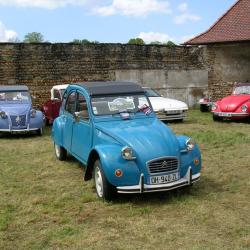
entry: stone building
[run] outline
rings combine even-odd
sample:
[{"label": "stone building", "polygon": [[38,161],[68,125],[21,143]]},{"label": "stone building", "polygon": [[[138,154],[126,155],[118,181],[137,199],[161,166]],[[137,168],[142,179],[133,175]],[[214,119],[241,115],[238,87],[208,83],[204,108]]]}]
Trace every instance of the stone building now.
[{"label": "stone building", "polygon": [[243,82],[250,81],[250,0],[238,0],[216,23],[205,32],[186,42],[185,45],[199,45],[204,46],[204,52],[208,67],[208,87],[209,93],[213,100],[216,100],[230,93],[235,82]]}]

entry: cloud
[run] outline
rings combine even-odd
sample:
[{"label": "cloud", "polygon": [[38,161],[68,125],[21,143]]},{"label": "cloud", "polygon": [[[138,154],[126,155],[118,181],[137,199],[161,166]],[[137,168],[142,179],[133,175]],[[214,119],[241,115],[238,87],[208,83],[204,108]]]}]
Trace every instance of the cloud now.
[{"label": "cloud", "polygon": [[107,16],[114,15],[135,16],[146,16],[151,13],[155,12],[156,13],[164,13],[168,14],[171,13],[170,6],[168,1],[152,0],[113,0],[111,4],[106,6],[98,7],[94,9],[94,13],[98,15]]},{"label": "cloud", "polygon": [[197,15],[190,13],[188,8],[188,4],[186,3],[182,3],[177,7],[178,9],[181,13],[180,15],[176,15],[173,20],[175,24],[181,24],[185,23],[189,21],[195,22],[201,20],[201,17]]},{"label": "cloud", "polygon": [[156,32],[140,32],[138,36],[139,38],[143,39],[146,43],[150,43],[153,42],[158,41],[162,43],[165,43],[170,40],[173,40],[173,38],[171,38],[168,34]]},{"label": "cloud", "polygon": [[17,37],[17,33],[15,31],[6,29],[5,25],[0,21],[0,42],[7,42],[12,39],[15,39]]},{"label": "cloud", "polygon": [[32,7],[50,9],[55,9],[61,7],[65,7],[69,5],[77,5],[79,6],[84,5],[89,1],[87,0],[0,0],[0,5],[5,6],[25,7]]}]

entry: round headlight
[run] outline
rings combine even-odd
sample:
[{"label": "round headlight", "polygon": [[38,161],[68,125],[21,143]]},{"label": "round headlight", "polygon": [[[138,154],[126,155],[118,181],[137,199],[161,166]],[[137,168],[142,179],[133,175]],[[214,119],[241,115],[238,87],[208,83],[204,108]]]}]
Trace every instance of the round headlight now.
[{"label": "round headlight", "polygon": [[247,112],[248,108],[248,106],[244,104],[244,106],[243,104],[241,108],[242,112]]},{"label": "round headlight", "polygon": [[0,111],[0,116],[2,119],[6,119],[7,117],[6,113],[4,111]]},{"label": "round headlight", "polygon": [[215,110],[217,109],[217,106],[214,102],[212,105],[212,108],[210,109]]},{"label": "round headlight", "polygon": [[133,150],[129,147],[124,147],[121,152],[123,158],[127,160],[134,160],[136,157],[133,156]]},{"label": "round headlight", "polygon": [[31,109],[30,112],[30,117],[33,118],[36,116],[36,110],[35,109]]},{"label": "round headlight", "polygon": [[195,142],[192,138],[191,138],[187,140],[186,145],[188,151],[194,150],[192,149],[194,148],[196,143]]}]

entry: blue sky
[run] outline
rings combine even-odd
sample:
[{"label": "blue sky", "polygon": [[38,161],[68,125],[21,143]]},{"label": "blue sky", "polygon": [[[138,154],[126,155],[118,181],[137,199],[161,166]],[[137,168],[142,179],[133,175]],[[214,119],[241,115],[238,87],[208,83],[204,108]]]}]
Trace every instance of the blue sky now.
[{"label": "blue sky", "polygon": [[131,38],[140,37],[148,43],[157,40],[163,42],[170,40],[180,43],[206,30],[237,1],[235,0],[211,0],[207,1],[195,0],[108,0],[0,0],[0,42],[5,42],[16,37],[22,41],[26,33],[33,32],[38,32],[42,33],[47,41],[54,42],[69,42],[75,39],[82,39],[95,40],[100,42],[121,43],[125,43]]}]

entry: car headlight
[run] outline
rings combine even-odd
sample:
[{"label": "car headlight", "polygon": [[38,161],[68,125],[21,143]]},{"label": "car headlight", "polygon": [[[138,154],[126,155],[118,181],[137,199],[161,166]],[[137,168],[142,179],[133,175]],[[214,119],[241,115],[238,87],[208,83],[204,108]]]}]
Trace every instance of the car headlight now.
[{"label": "car headlight", "polygon": [[210,109],[215,110],[217,109],[217,106],[214,102],[212,105],[212,108]]},{"label": "car headlight", "polygon": [[36,116],[36,110],[35,109],[31,109],[30,112],[30,117],[33,118]]},{"label": "car headlight", "polygon": [[189,138],[186,142],[186,147],[188,151],[194,150],[192,149],[194,148],[196,143],[195,142],[192,138]]},{"label": "car headlight", "polygon": [[241,108],[242,112],[247,112],[248,108],[248,106],[244,104],[244,106],[243,104]]},{"label": "car headlight", "polygon": [[6,119],[7,117],[6,113],[4,111],[0,111],[0,116],[2,119]]},{"label": "car headlight", "polygon": [[126,147],[123,148],[121,152],[122,156],[125,160],[133,160],[137,158],[133,156],[133,152],[132,148],[126,146]]}]

